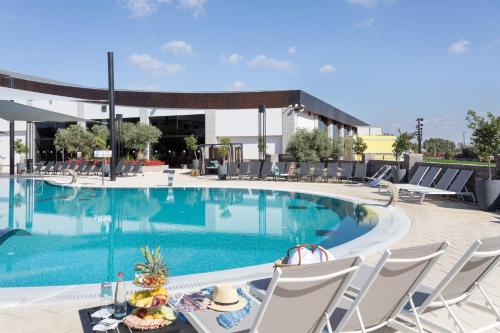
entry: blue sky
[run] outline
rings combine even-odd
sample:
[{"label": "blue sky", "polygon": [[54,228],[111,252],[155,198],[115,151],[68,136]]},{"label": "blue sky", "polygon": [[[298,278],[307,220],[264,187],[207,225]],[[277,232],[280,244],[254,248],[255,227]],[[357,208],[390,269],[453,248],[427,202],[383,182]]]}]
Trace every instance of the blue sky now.
[{"label": "blue sky", "polygon": [[500,113],[500,1],[494,0],[264,0],[125,0],[48,1],[0,0],[0,28],[2,32],[0,47],[0,68],[89,86],[106,87],[106,50],[115,51],[116,88],[188,91],[302,89],[374,125],[382,125],[387,132],[414,129],[416,117],[425,118],[424,137],[438,136],[460,141],[465,130],[467,141],[469,136],[464,119],[466,110]]}]

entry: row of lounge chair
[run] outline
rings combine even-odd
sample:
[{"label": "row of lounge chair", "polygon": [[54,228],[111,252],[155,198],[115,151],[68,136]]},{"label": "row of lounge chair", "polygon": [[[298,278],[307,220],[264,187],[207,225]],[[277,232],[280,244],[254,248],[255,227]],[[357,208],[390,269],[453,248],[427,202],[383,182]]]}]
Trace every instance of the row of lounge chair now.
[{"label": "row of lounge chair", "polygon": [[297,162],[278,162],[274,163],[269,161],[259,161],[253,160],[249,162],[232,162],[228,164],[228,178],[236,177],[240,179],[247,177],[252,180],[257,179],[265,179],[269,177],[275,179],[297,180],[298,181],[307,180],[314,181],[319,180],[328,181],[332,178],[340,181],[345,180],[363,180],[366,176],[366,164],[362,163],[343,162],[340,166],[337,162],[328,163],[325,169],[325,163],[316,163],[302,162],[299,167]]},{"label": "row of lounge chair", "polygon": [[[77,161],[68,161],[64,162],[60,161],[50,161],[46,163],[42,162],[35,164],[33,171],[34,174],[63,174],[68,170],[72,170],[81,175],[96,175],[103,172],[103,165],[102,161],[83,161],[78,164]],[[116,166],[116,171],[117,175],[125,176],[132,175],[136,176],[139,173],[143,174],[142,168],[143,162],[138,160],[134,163],[127,163],[120,160]]]},{"label": "row of lounge chair", "polygon": [[[292,333],[349,332],[373,332],[385,328],[395,329],[401,332],[444,332],[483,332],[500,327],[500,311],[483,288],[484,281],[500,261],[500,236],[476,241],[434,289],[423,285],[423,280],[434,268],[436,262],[449,246],[448,242],[437,243],[404,249],[386,250],[375,266],[364,265],[362,257],[348,258],[315,264],[276,268],[272,278],[250,282],[249,313],[238,325],[229,329],[222,328],[218,322],[219,313],[211,310],[183,313],[198,332],[288,332]],[[473,313],[477,311],[495,319],[478,322],[483,327],[467,330],[457,310]],[[447,311],[452,324],[446,324],[436,321],[434,312],[441,309]],[[476,291],[483,296],[486,305],[476,303],[469,297]]]},{"label": "row of lounge chair", "polygon": [[[394,185],[397,189],[400,195],[405,193],[409,194],[410,199],[413,199],[415,194],[420,195],[421,203],[428,195],[455,196],[462,200],[466,197],[471,197],[474,203],[476,200],[474,193],[467,189],[467,184],[474,172],[473,170],[461,170],[453,168],[447,168],[442,174],[442,168],[425,166],[421,165],[417,169],[413,175],[407,183]],[[374,186],[382,187],[379,179],[374,178],[367,184]],[[436,180],[441,173],[441,177],[436,184]],[[380,170],[380,175],[384,172]]]}]

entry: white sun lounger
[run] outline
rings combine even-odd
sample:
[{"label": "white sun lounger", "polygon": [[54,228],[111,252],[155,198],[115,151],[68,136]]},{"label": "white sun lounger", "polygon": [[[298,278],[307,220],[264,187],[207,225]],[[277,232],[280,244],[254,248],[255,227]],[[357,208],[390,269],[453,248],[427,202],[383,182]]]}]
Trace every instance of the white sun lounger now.
[{"label": "white sun lounger", "polygon": [[451,184],[447,190],[438,189],[434,188],[422,189],[415,189],[410,192],[416,193],[421,195],[420,202],[423,202],[426,196],[431,195],[454,195],[463,200],[463,196],[471,196],[474,202],[476,202],[475,196],[473,192],[468,191],[466,184],[474,172],[473,170],[461,170]]},{"label": "white sun lounger", "polygon": [[392,166],[388,165],[383,165],[372,177],[368,177],[366,178],[367,182],[367,185],[372,187],[376,187],[380,184],[381,180],[383,180],[387,179],[390,175],[392,168]]},{"label": "white sun lounger", "polygon": [[329,322],[328,318],[345,292],[355,273],[359,268],[362,262],[361,257],[344,259],[317,264],[289,267],[283,269],[279,268],[275,270],[267,292],[262,302],[250,296],[251,307],[250,312],[237,326],[229,329],[224,328],[218,324],[217,317],[222,313],[211,310],[194,312],[183,312],[184,315],[198,332],[221,332],[228,333],[243,332],[260,333],[276,332],[299,333],[320,333]]},{"label": "white sun lounger", "polygon": [[441,168],[437,167],[430,167],[421,180],[416,184],[410,183],[410,182],[406,184],[394,184],[394,185],[398,190],[410,190],[416,188],[428,188],[435,184],[433,183],[441,171]]},{"label": "white sun lounger", "polygon": [[[413,310],[406,308],[402,313],[410,319],[418,315],[418,320],[434,332],[452,333],[457,331],[438,323],[430,314],[438,308],[445,308],[460,333],[482,332],[500,327],[500,309],[496,307],[487,292],[483,289],[482,284],[485,279],[494,269],[498,267],[500,260],[500,237],[496,237],[475,241],[453,268],[443,279],[435,289],[427,288],[422,288],[415,293],[412,298],[415,305]],[[459,316],[454,312],[458,303],[461,308],[466,307],[466,310],[474,314],[474,309],[480,309],[494,314],[496,320],[492,323],[486,322],[482,327],[472,330],[466,330]],[[486,307],[473,303],[468,305],[471,294],[478,290],[486,302]]]}]

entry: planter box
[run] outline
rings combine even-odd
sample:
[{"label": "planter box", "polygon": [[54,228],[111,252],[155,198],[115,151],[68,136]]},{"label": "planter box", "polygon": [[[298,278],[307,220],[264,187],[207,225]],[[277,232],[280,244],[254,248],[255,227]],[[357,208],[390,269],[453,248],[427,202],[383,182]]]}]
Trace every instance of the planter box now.
[{"label": "planter box", "polygon": [[476,179],[475,186],[476,184],[476,194],[479,208],[486,211],[494,211],[499,208],[500,204],[500,180],[490,180]]}]

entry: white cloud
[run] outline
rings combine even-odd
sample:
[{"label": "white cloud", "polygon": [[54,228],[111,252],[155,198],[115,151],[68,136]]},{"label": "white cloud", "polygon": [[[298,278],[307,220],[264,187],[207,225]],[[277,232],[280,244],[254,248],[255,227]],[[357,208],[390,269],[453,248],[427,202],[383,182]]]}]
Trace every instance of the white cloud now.
[{"label": "white cloud", "polygon": [[184,41],[174,40],[173,41],[163,44],[161,47],[162,50],[177,55],[192,55],[193,53],[192,45]]},{"label": "white cloud", "polygon": [[460,40],[452,44],[448,47],[448,53],[453,54],[461,54],[469,51],[469,46],[470,42],[466,40]]},{"label": "white cloud", "polygon": [[272,58],[268,58],[267,56],[261,54],[256,56],[249,61],[247,63],[249,67],[254,68],[271,68],[277,70],[289,70],[292,68],[292,64],[288,61],[280,60]]},{"label": "white cloud", "polygon": [[361,6],[367,8],[372,8],[376,6],[377,4],[377,0],[347,0],[348,3]]},{"label": "white cloud", "polygon": [[192,11],[192,15],[195,17],[199,17],[200,15],[204,14],[204,6],[206,2],[206,0],[178,0],[179,7]]},{"label": "white cloud", "polygon": [[333,73],[337,71],[337,69],[333,66],[329,64],[327,64],[319,68],[321,73]]},{"label": "white cloud", "polygon": [[132,17],[145,17],[151,15],[157,11],[162,4],[169,4],[172,0],[121,0],[120,2],[123,6],[129,10]]},{"label": "white cloud", "polygon": [[237,64],[242,60],[242,56],[240,54],[234,53],[228,56],[222,55],[221,56],[221,61],[228,64],[232,65],[236,65]]},{"label": "white cloud", "polygon": [[289,48],[288,47],[287,52],[290,54],[295,54],[297,51],[297,47],[295,46],[293,46]]},{"label": "white cloud", "polygon": [[374,24],[375,20],[373,17],[372,17],[365,20],[356,22],[353,26],[357,29],[368,28],[369,28]]},{"label": "white cloud", "polygon": [[233,81],[229,88],[230,90],[234,91],[238,91],[242,90],[242,89],[245,85],[246,84],[238,80],[234,80],[236,81]]},{"label": "white cloud", "polygon": [[175,74],[180,72],[184,70],[186,66],[179,64],[171,64],[165,63],[156,58],[150,56],[150,55],[146,53],[144,54],[133,54],[129,56],[129,61],[145,72],[147,72],[156,77]]}]

